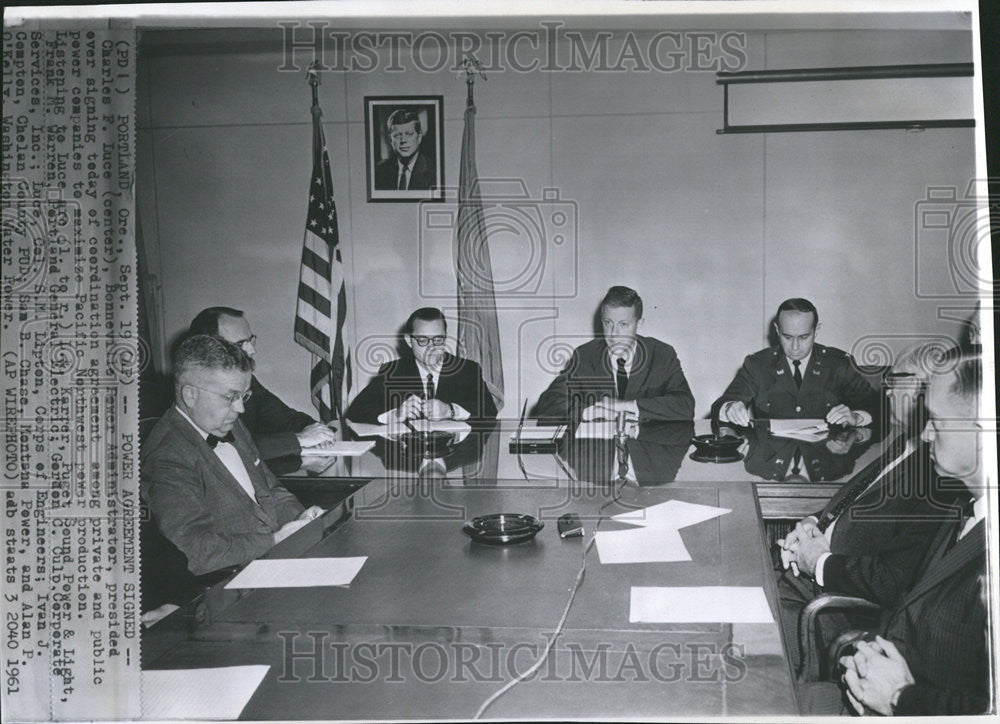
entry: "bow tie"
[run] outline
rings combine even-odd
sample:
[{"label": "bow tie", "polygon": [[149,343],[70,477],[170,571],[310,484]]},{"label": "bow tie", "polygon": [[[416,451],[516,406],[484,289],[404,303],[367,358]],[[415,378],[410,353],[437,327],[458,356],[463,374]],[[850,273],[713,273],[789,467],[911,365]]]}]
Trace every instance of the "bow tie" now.
[{"label": "bow tie", "polygon": [[220,442],[234,444],[234,437],[231,430],[225,436],[221,437],[210,434],[206,437],[206,442],[210,448],[215,449]]}]

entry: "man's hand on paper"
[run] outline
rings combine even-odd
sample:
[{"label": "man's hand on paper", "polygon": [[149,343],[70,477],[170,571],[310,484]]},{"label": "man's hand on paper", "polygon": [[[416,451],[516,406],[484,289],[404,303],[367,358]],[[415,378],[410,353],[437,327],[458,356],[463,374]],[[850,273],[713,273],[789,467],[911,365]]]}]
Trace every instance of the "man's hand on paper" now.
[{"label": "man's hand on paper", "polygon": [[336,440],[335,430],[322,423],[313,423],[300,432],[296,434],[300,447],[306,449],[315,447],[324,448],[331,446]]}]

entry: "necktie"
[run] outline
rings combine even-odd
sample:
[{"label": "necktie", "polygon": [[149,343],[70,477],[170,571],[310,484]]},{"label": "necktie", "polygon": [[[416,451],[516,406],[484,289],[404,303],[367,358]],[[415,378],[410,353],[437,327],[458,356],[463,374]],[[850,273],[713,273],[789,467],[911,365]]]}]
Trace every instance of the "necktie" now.
[{"label": "necktie", "polygon": [[801,448],[797,447],[796,446],[795,451],[793,458],[792,470],[791,471],[792,475],[798,475],[801,469],[800,464],[802,460],[802,453]]},{"label": "necktie", "polygon": [[234,444],[234,437],[231,430],[224,437],[220,437],[210,434],[206,437],[206,442],[211,449],[215,449],[220,442]]},{"label": "necktie", "polygon": [[433,376],[428,372],[426,379],[426,399],[430,400],[435,398],[435,391],[434,387]]},{"label": "necktie", "polygon": [[398,179],[397,190],[406,190],[407,186],[406,179],[407,168],[406,164],[400,167],[400,171]]},{"label": "necktie", "polygon": [[628,380],[628,376],[625,365],[625,359],[620,356],[617,360],[616,382],[617,388],[617,395],[620,400],[624,398]]},{"label": "necktie", "polygon": [[871,463],[865,468],[851,481],[845,484],[831,502],[836,501],[830,509],[821,516],[817,526],[820,532],[824,532],[868,487],[881,473],[887,464],[901,455],[906,447],[906,435],[899,435],[893,441],[882,456]]},{"label": "necktie", "polygon": [[800,389],[802,384],[803,379],[800,367],[801,363],[800,360],[793,360],[794,371],[793,378],[795,382],[796,387]]}]

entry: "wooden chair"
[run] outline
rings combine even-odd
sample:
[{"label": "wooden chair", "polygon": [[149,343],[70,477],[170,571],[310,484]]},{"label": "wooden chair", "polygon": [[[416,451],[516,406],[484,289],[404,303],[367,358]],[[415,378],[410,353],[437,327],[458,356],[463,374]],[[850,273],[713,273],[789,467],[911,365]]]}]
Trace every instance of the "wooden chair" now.
[{"label": "wooden chair", "polygon": [[863,598],[834,594],[822,594],[808,603],[800,614],[798,624],[798,637],[801,660],[797,678],[800,683],[830,680],[835,672],[840,653],[845,646],[856,641],[864,634],[866,630],[853,628],[839,633],[825,650],[820,650],[821,632],[821,614],[839,612],[851,614],[870,629],[876,625],[881,609],[879,605]]}]

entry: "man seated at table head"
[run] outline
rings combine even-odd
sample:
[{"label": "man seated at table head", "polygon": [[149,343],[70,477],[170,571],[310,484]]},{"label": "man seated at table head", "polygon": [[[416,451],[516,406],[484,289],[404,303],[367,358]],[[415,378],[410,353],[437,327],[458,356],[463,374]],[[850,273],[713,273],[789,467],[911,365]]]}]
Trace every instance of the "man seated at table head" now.
[{"label": "man seated at table head", "polygon": [[[309,415],[289,407],[260,383],[256,376],[251,376],[251,396],[247,401],[241,419],[244,425],[251,433],[263,459],[269,460],[290,455],[298,455],[305,449],[330,445],[336,440],[335,431],[328,426],[316,421]],[[208,307],[198,313],[190,324],[189,333],[193,335],[205,334],[218,336],[238,346],[253,360],[255,356],[257,339],[243,311],[223,306]]]},{"label": "man seated at table head", "polygon": [[531,414],[541,420],[572,421],[616,418],[619,413],[638,420],[691,420],[694,415],[694,399],[674,349],[669,345],[651,337],[640,336],[637,332],[643,321],[643,301],[635,290],[623,286],[612,286],[601,301],[599,312],[602,336],[576,348],[567,364],[540,397]]},{"label": "man seated at table head", "polygon": [[743,365],[724,393],[712,406],[712,415],[720,421],[745,426],[754,418],[785,418],[824,419],[831,424],[846,426],[862,426],[870,424],[878,412],[880,400],[878,393],[856,370],[849,355],[842,350],[814,343],[819,326],[818,311],[808,299],[790,298],[779,304],[773,327],[780,344],[759,351],[745,358]]},{"label": "man seated at table head", "polygon": [[354,399],[347,410],[346,417],[356,422],[388,424],[423,418],[433,421],[445,420],[494,419],[497,415],[496,404],[484,381],[480,367],[477,363],[451,354],[446,350],[447,326],[443,311],[432,306],[414,310],[404,325],[403,338],[407,348],[403,357],[383,364],[369,384]]},{"label": "man seated at table head", "polygon": [[[890,411],[899,435],[886,444],[882,456],[842,487],[822,510],[799,521],[792,532],[780,543],[785,572],[778,584],[783,611],[791,614],[785,622],[790,646],[794,646],[797,613],[810,600],[824,591],[858,596],[889,607],[912,583],[940,522],[954,517],[957,483],[937,476],[931,463],[931,448],[915,439],[922,431],[909,426],[917,419],[912,406],[923,402],[889,390]],[[934,349],[925,346],[899,358],[889,374],[919,374],[925,379],[930,377],[920,360],[930,361]],[[955,366],[957,355],[950,352],[931,364],[943,369]]]},{"label": "man seated at table head", "polygon": [[[928,548],[913,582],[899,591],[893,604],[885,609],[875,631],[858,643],[854,654],[841,659],[849,703],[859,712],[904,715],[978,714],[988,710],[990,691],[989,661],[992,644],[987,627],[988,580],[986,573],[986,474],[983,453],[984,427],[980,422],[979,404],[982,382],[982,360],[977,354],[961,356],[954,368],[932,375],[927,396],[929,420],[921,438],[928,443],[937,474],[960,480],[967,492],[961,514],[940,525]],[[812,713],[843,711],[838,690],[829,685],[810,690],[807,697]]]},{"label": "man seated at table head", "polygon": [[251,384],[252,361],[239,347],[213,335],[193,335],[179,345],[174,356],[175,404],[155,425],[141,449],[141,492],[160,530],[187,558],[190,572],[199,575],[252,561],[324,511],[315,506],[306,510],[263,464],[251,436],[239,418],[252,395]]}]

